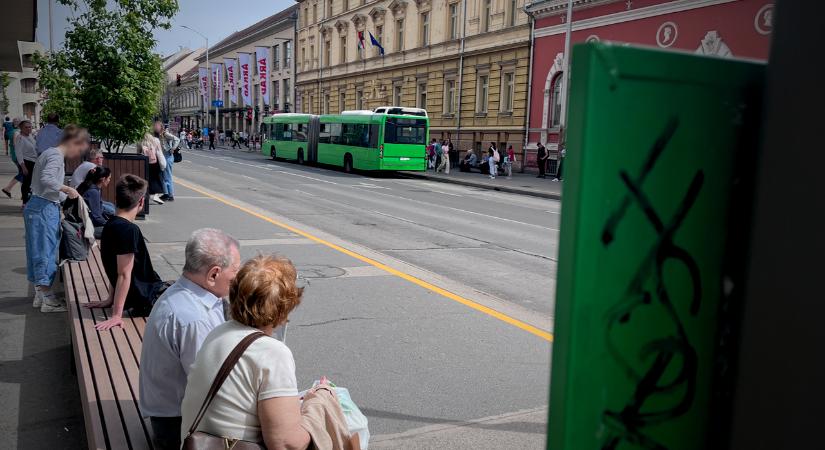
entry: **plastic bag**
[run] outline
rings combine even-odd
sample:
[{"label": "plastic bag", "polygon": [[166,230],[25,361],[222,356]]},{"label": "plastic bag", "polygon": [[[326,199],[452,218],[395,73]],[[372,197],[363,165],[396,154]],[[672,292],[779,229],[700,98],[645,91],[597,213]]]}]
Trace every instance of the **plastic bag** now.
[{"label": "plastic bag", "polygon": [[368,419],[360,410],[351,398],[347,388],[335,387],[336,392],[338,399],[347,421],[348,428],[351,434],[358,433],[360,441],[361,450],[366,450],[368,447],[368,443],[370,435],[368,428]]},{"label": "plastic bag", "polygon": [[[367,450],[370,436],[368,428],[368,419],[360,410],[352,399],[347,388],[339,387],[325,379],[324,381],[334,388],[338,399],[346,420],[348,429],[351,435],[357,433],[359,436],[360,446],[361,450]],[[321,380],[314,380],[313,387],[321,384]],[[299,397],[303,398],[306,391],[299,392]]]}]

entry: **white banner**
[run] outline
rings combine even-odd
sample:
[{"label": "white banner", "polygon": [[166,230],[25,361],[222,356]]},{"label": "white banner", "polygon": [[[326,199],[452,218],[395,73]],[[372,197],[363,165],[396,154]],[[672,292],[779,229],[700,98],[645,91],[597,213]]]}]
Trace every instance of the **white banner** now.
[{"label": "white banner", "polygon": [[220,94],[219,88],[220,70],[220,63],[212,63],[212,84],[213,92],[212,90],[213,100],[219,100],[222,98]]},{"label": "white banner", "polygon": [[226,67],[227,73],[227,81],[230,92],[229,98],[231,102],[235,105],[237,105],[237,90],[235,82],[235,59],[231,59],[225,58],[224,63]]},{"label": "white banner", "polygon": [[265,106],[270,104],[268,91],[269,79],[269,68],[271,67],[270,56],[270,47],[255,47],[256,59],[258,70],[260,86],[260,92]]},{"label": "white banner", "polygon": [[199,67],[199,78],[200,92],[203,102],[206,106],[206,109],[208,109],[210,105],[206,105],[207,99],[208,79],[208,69],[204,67]]},{"label": "white banner", "polygon": [[246,53],[239,53],[239,67],[240,71],[239,73],[241,84],[242,95],[244,106],[252,106],[250,87],[251,67],[250,65],[251,61],[250,54]]}]

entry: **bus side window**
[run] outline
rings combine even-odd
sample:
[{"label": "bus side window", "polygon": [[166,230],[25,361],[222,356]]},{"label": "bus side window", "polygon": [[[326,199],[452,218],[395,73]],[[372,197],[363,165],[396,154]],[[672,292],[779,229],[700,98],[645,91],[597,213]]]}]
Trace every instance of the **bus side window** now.
[{"label": "bus side window", "polygon": [[378,145],[379,125],[377,124],[370,124],[369,127],[369,141],[368,148],[378,149]]},{"label": "bus side window", "polygon": [[286,141],[291,141],[292,139],[292,133],[291,124],[285,123],[287,124],[283,124],[283,140]]},{"label": "bus side window", "polygon": [[273,125],[271,129],[272,133],[272,138],[275,140],[283,140],[283,129],[282,124],[277,123]]},{"label": "bus side window", "polygon": [[306,142],[307,140],[307,132],[306,134],[307,129],[306,125],[302,123],[297,124],[296,140],[300,142]]},{"label": "bus side window", "polygon": [[329,124],[322,123],[320,126],[318,140],[319,143],[329,143],[330,141],[330,128]]}]

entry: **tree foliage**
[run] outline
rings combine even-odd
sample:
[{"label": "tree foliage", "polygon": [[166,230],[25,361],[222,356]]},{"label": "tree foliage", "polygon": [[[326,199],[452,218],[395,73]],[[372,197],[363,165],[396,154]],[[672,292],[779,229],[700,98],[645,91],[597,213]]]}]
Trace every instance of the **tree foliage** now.
[{"label": "tree foliage", "polygon": [[126,143],[137,141],[150,126],[165,82],[160,59],[152,50],[155,44],[152,32],[157,28],[169,28],[171,19],[178,10],[177,0],[57,0],[62,4],[70,6],[74,11],[63,49],[38,59],[41,86],[46,90],[45,112],[54,111],[88,128],[91,134],[102,140],[109,151],[120,151]]}]

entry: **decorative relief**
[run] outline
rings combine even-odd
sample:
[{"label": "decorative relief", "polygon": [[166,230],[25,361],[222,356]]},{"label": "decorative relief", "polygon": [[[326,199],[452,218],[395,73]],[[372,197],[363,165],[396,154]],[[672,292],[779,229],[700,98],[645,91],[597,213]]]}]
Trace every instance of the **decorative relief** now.
[{"label": "decorative relief", "polygon": [[669,21],[661,24],[657,31],[656,38],[656,42],[659,47],[663,48],[667,48],[673,45],[677,39],[678,35],[678,26],[673,22]]}]

